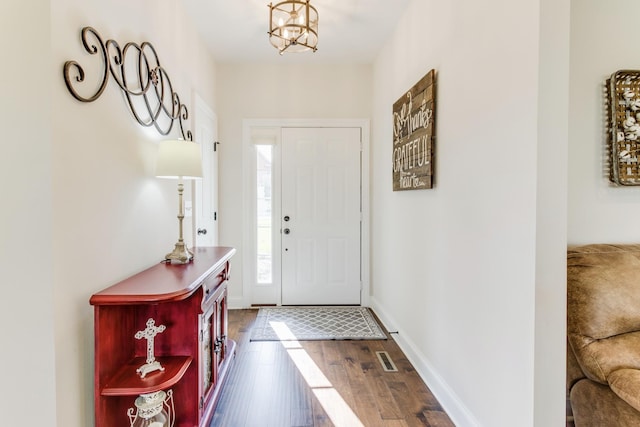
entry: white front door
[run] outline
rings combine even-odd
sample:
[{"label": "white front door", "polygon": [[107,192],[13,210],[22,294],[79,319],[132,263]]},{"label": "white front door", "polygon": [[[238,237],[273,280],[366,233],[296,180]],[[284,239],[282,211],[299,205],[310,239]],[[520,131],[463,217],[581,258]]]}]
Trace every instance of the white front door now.
[{"label": "white front door", "polygon": [[282,201],[281,217],[282,301],[282,305],[344,305],[361,303],[361,172],[361,128],[283,128],[282,133]]},{"label": "white front door", "polygon": [[194,141],[201,145],[203,166],[203,178],[195,181],[195,191],[196,195],[194,202],[194,216],[196,232],[195,245],[199,247],[210,246],[216,246],[218,242],[217,200],[218,188],[217,123],[215,115],[198,96],[196,100]]}]

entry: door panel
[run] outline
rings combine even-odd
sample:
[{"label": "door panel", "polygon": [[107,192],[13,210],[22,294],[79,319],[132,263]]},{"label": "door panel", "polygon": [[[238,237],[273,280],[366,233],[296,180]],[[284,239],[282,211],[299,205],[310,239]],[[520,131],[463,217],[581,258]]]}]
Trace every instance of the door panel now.
[{"label": "door panel", "polygon": [[195,180],[195,222],[196,234],[195,238],[196,246],[216,246],[218,242],[217,210],[218,180],[218,160],[216,143],[217,139],[217,123],[215,114],[197,97],[195,119],[195,142],[201,143],[203,167],[203,180]]},{"label": "door panel", "polygon": [[[282,304],[360,304],[360,166],[360,128],[284,128],[282,135]],[[288,215],[289,221],[283,220]]]}]

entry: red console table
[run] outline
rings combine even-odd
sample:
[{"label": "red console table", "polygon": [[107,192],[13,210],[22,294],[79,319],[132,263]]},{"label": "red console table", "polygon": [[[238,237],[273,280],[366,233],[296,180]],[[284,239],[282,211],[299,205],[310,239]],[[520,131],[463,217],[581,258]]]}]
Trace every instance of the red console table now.
[{"label": "red console table", "polygon": [[[221,247],[194,248],[194,261],[183,265],[161,263],[93,295],[89,303],[94,306],[95,351],[95,376],[94,381],[95,427],[129,427],[128,408],[135,408],[134,401],[139,394],[172,389],[175,411],[175,427],[204,427],[209,425],[226,375],[235,352],[235,342],[227,337],[227,280],[229,276],[229,261],[235,252],[235,248]],[[134,339],[136,332],[145,329],[146,321],[152,317],[157,325],[163,325],[167,328],[154,339],[155,358],[165,370],[151,372],[142,378],[135,370],[145,363],[147,352],[145,340]]]}]

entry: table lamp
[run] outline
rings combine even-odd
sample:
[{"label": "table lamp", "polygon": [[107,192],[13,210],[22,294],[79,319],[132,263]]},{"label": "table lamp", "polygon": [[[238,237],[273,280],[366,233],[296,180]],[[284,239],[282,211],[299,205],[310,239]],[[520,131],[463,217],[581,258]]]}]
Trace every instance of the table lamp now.
[{"label": "table lamp", "polygon": [[184,213],[183,192],[184,190],[183,179],[194,179],[202,177],[202,160],[200,146],[192,141],[178,140],[168,140],[160,142],[156,166],[156,177],[163,178],[173,178],[179,180],[178,185],[179,207],[178,215],[179,225],[179,238],[173,251],[169,253],[165,256],[165,262],[184,264],[189,263],[193,258],[193,254],[186,246],[183,239],[183,225]]}]

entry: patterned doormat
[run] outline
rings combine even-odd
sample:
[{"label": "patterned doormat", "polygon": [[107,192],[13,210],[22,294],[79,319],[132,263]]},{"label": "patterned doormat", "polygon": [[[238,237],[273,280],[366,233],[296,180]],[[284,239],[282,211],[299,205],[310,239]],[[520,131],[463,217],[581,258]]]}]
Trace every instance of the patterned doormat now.
[{"label": "patterned doormat", "polygon": [[387,339],[386,335],[377,323],[367,307],[331,307],[327,306],[319,307],[306,307],[269,307],[260,309],[252,330],[251,341],[280,341],[303,340],[368,340]]}]

